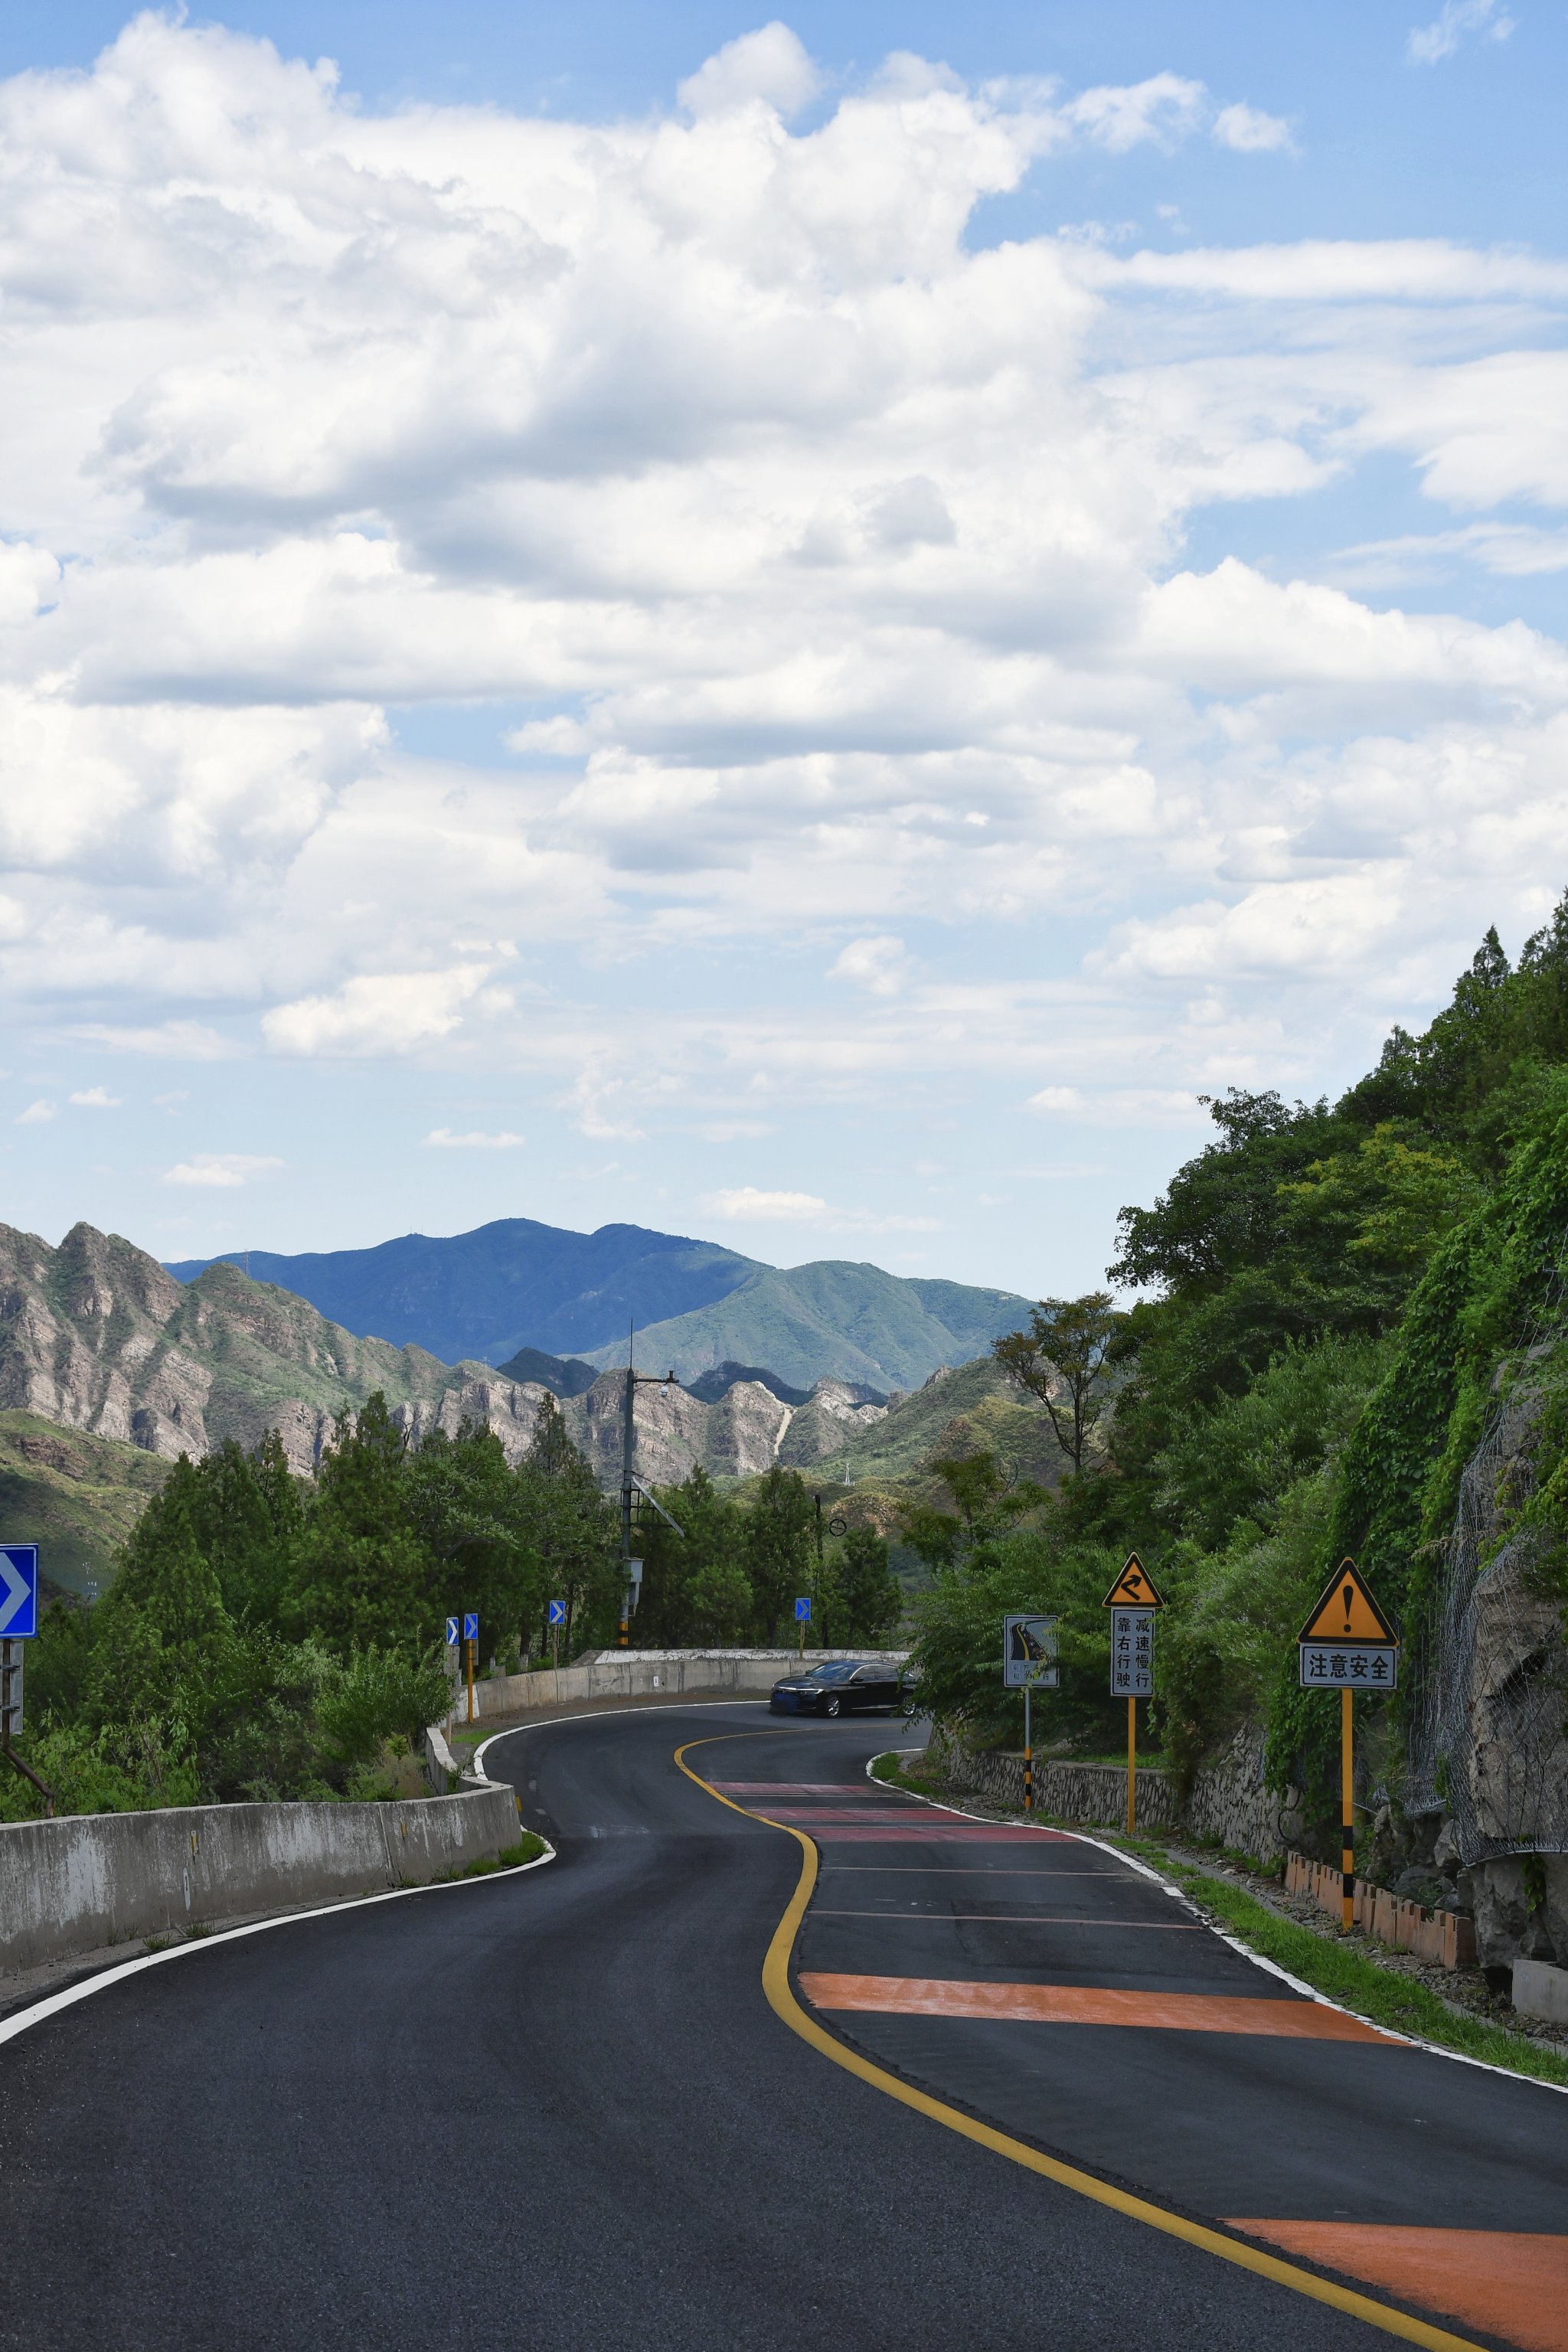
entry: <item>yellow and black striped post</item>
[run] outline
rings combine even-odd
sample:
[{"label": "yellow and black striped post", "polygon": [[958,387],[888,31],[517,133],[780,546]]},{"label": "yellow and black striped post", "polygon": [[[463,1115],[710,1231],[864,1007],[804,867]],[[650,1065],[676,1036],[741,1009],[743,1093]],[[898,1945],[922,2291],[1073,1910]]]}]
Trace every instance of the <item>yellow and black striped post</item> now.
[{"label": "yellow and black striped post", "polygon": [[1024,1774],[1024,1810],[1029,1813],[1034,1810],[1032,1752],[1031,1687],[1026,1683],[1024,1692],[1025,1713]]},{"label": "yellow and black striped post", "polygon": [[1342,1927],[1348,1935],[1354,1926],[1354,1866],[1352,1692],[1349,1687],[1342,1688]]}]

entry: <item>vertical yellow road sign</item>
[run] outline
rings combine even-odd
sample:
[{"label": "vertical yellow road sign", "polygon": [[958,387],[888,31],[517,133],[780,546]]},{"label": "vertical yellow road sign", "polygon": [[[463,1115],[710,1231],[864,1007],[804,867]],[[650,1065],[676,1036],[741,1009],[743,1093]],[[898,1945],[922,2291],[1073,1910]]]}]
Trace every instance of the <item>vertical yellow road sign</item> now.
[{"label": "vertical yellow road sign", "polygon": [[1166,1605],[1135,1552],[1128,1559],[1101,1604],[1112,1612],[1110,1694],[1127,1696],[1128,1769],[1127,1775],[1127,1832],[1131,1837],[1136,1831],[1136,1708],[1138,1697],[1152,1696],[1154,1613]]},{"label": "vertical yellow road sign", "polygon": [[1353,1696],[1355,1691],[1394,1690],[1396,1686],[1400,1638],[1352,1560],[1347,1558],[1326,1587],[1299,1633],[1300,1686],[1337,1689],[1341,1696],[1342,1847],[1342,1924],[1346,1934],[1352,1928],[1354,1916]]}]

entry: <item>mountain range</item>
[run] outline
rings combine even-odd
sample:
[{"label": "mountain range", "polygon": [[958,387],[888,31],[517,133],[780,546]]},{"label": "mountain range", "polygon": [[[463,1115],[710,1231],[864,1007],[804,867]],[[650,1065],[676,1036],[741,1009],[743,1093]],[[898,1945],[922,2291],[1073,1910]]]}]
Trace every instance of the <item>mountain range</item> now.
[{"label": "mountain range", "polygon": [[[826,1260],[779,1270],[716,1244],[626,1224],[607,1225],[588,1235],[524,1219],[504,1219],[448,1239],[411,1234],[365,1249],[298,1255],[231,1251],[219,1259],[171,1262],[166,1271],[186,1284],[224,1264],[295,1294],[350,1332],[425,1350],[446,1364],[474,1360],[527,1378],[586,1385],[567,1360],[599,1370],[625,1361],[629,1325],[637,1325],[637,1360],[645,1369],[673,1371],[688,1387],[727,1362],[764,1369],[787,1387],[808,1392],[821,1378],[843,1381],[880,1391],[918,1387],[936,1367],[969,1360],[1023,1320],[1029,1303],[1016,1294],[941,1280],[898,1277],[868,1264]],[[541,1358],[563,1367],[553,1378],[544,1371]]]},{"label": "mountain range", "polygon": [[[354,1335],[304,1298],[216,1260],[186,1284],[130,1242],[79,1223],[55,1249],[37,1236],[0,1224],[0,1495],[7,1540],[43,1540],[47,1572],[79,1590],[107,1574],[111,1554],[166,1465],[185,1451],[197,1457],[231,1438],[248,1448],[275,1427],[296,1471],[313,1472],[335,1415],[380,1390],[410,1435],[470,1420],[489,1424],[514,1462],[527,1450],[548,1383],[511,1378],[479,1360],[447,1365],[422,1346]],[[988,1358],[952,1373],[935,1367],[910,1396],[826,1375],[795,1388],[763,1367],[736,1360],[692,1389],[658,1384],[638,1391],[635,1466],[649,1483],[676,1483],[699,1462],[720,1478],[748,1476],[778,1463],[849,1480],[868,1462],[885,1477],[907,1473],[961,1412],[980,1432],[1000,1414],[1023,1417],[1005,1433],[1013,1452],[1037,1441],[1037,1416],[1006,1397],[1004,1376]],[[623,1380],[610,1368],[572,1394],[587,1364],[542,1357],[539,1369],[567,1375],[561,1409],[568,1429],[607,1487],[619,1484]],[[793,1294],[803,1315],[814,1307],[808,1290]]]}]

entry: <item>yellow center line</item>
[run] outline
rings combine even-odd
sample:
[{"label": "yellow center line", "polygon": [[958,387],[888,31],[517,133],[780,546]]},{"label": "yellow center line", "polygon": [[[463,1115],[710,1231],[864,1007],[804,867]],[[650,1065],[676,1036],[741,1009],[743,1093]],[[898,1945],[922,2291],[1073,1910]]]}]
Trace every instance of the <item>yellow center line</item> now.
[{"label": "yellow center line", "polygon": [[724,1739],[764,1734],[729,1734],[688,1741],[675,1751],[673,1759],[687,1777],[721,1805],[795,1837],[803,1851],[802,1867],[795,1889],[771,1941],[762,1971],[764,1992],[773,2010],[797,2035],[832,2062],[902,2104],[965,2137],[1078,2194],[1293,2291],[1352,2315],[1387,2334],[1437,2352],[1485,2352],[1473,2341],[1414,2317],[1113,2186],[1049,2156],[920,2091],[836,2039],[800,2005],[788,1979],[791,1955],[817,1878],[818,1858],[816,1845],[800,1829],[734,1803],[683,1760],[695,1748]]}]

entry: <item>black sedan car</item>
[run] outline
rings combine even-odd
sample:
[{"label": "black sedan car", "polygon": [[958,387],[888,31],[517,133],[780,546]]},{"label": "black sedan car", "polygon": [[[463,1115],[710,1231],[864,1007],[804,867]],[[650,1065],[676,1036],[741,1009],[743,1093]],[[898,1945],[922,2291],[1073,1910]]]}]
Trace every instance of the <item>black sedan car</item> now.
[{"label": "black sedan car", "polygon": [[836,1718],[853,1710],[889,1709],[913,1714],[915,1703],[912,1687],[894,1664],[849,1660],[831,1660],[774,1684],[769,1706],[775,1712],[813,1714]]}]

